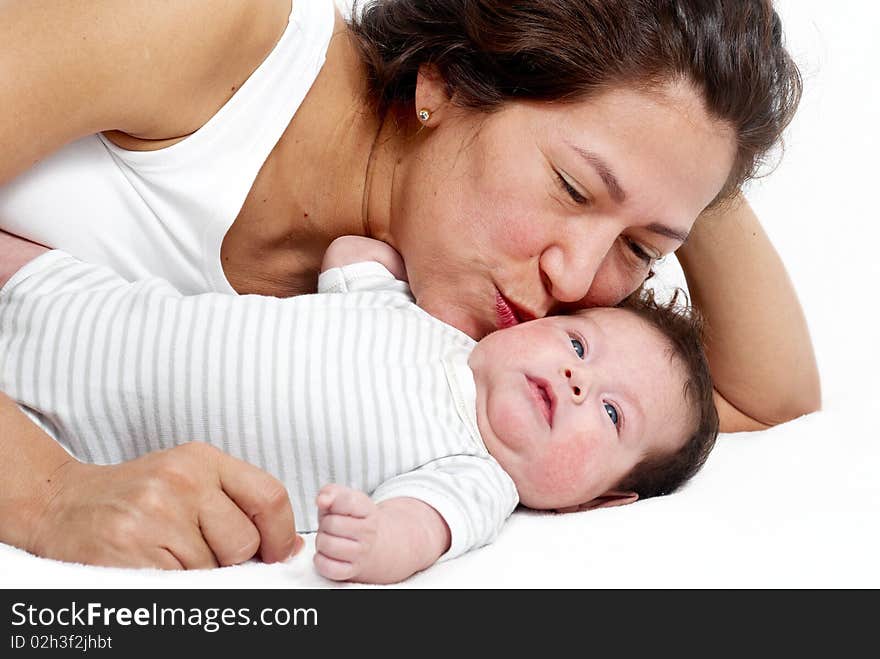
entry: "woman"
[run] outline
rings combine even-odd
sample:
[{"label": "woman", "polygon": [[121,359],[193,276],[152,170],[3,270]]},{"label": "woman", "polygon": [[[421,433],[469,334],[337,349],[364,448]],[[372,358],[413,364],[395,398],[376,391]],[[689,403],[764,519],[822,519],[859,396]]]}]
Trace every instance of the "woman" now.
[{"label": "woman", "polygon": [[[818,408],[818,377],[803,316],[781,263],[749,207],[735,194],[788,122],[799,97],[800,80],[781,44],[780,22],[768,2],[613,2],[609,0],[538,0],[514,4],[489,0],[379,0],[349,29],[326,0],[246,0],[237,3],[64,3],[33,1],[4,4],[0,26],[1,107],[0,228],[135,275],[161,275],[186,293],[207,290],[288,296],[312,291],[323,251],[338,234],[360,234],[382,239],[401,251],[418,304],[476,338],[519,321],[576,306],[614,305],[642,285],[657,258],[676,250],[712,333],[708,346],[723,431],[763,428]],[[111,467],[75,463],[4,398],[0,415],[3,438],[0,540],[46,556],[101,564],[200,567],[238,563],[259,552],[264,561],[283,560],[295,546],[289,501],[277,480],[202,445],[188,445]]]}]

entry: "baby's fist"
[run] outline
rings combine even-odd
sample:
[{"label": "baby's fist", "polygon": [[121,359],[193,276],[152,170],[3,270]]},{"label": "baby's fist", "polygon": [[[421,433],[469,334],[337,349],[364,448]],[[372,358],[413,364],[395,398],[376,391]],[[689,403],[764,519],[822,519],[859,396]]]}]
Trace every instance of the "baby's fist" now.
[{"label": "baby's fist", "polygon": [[319,524],[314,562],[318,573],[329,579],[341,581],[357,578],[368,566],[376,545],[379,511],[378,507],[364,492],[335,484],[323,486],[316,498],[319,517]]}]

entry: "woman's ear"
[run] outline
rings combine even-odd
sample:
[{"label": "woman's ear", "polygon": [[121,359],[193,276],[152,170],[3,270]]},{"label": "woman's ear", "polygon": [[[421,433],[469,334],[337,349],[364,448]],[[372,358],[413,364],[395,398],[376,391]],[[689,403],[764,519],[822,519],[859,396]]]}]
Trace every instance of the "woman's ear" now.
[{"label": "woman's ear", "polygon": [[427,126],[436,125],[436,122],[441,120],[451,103],[448,93],[446,81],[435,65],[422,64],[417,75],[415,94],[415,106],[414,111],[417,115],[424,110],[428,112],[427,119],[421,118],[422,123]]},{"label": "woman's ear", "polygon": [[638,494],[634,492],[629,492],[612,490],[588,502],[577,505],[555,509],[560,513],[574,512],[590,510],[597,508],[618,506],[632,503],[638,500]]}]

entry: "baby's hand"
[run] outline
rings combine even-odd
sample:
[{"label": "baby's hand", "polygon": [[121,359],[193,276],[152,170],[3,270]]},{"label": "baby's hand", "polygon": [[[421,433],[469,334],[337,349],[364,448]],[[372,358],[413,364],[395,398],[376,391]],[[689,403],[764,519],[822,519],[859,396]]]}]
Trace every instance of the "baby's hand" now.
[{"label": "baby's hand", "polygon": [[384,242],[374,239],[361,236],[346,235],[334,239],[325,252],[321,269],[322,272],[333,267],[342,267],[353,263],[365,261],[375,261],[385,266],[397,280],[408,281],[405,265],[402,257],[393,247]]},{"label": "baby's hand", "polygon": [[354,579],[368,570],[375,549],[379,519],[379,508],[364,492],[335,484],[323,486],[316,499],[319,516],[319,524],[314,562],[318,573],[329,579],[341,581]]}]

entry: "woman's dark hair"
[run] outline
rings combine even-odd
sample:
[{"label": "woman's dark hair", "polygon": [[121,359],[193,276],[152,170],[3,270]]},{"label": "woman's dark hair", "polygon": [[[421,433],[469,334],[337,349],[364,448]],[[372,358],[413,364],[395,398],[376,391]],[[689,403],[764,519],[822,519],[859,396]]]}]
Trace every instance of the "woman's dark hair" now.
[{"label": "woman's dark hair", "polygon": [[[643,499],[671,493],[691,478],[704,464],[715,443],[719,429],[719,418],[714,402],[714,390],[703,346],[702,320],[696,309],[686,304],[687,296],[679,288],[668,303],[656,302],[652,289],[641,289],[618,305],[634,313],[659,331],[670,344],[673,359],[684,367],[685,382],[682,394],[691,412],[691,433],[678,451],[671,454],[648,455],[623,478],[617,489],[635,492]],[[684,305],[678,301],[684,297]]]},{"label": "woman's dark hair", "polygon": [[721,198],[729,195],[759,170],[763,157],[779,139],[799,103],[802,87],[799,72],[783,46],[781,22],[770,0],[369,0],[355,5],[350,25],[368,71],[369,91],[380,113],[396,107],[411,110],[419,66],[433,64],[446,82],[449,97],[461,106],[489,112],[514,99],[561,102],[580,100],[613,86],[626,85],[649,90],[683,77],[699,91],[709,115],[730,125],[736,133],[739,151]]}]

